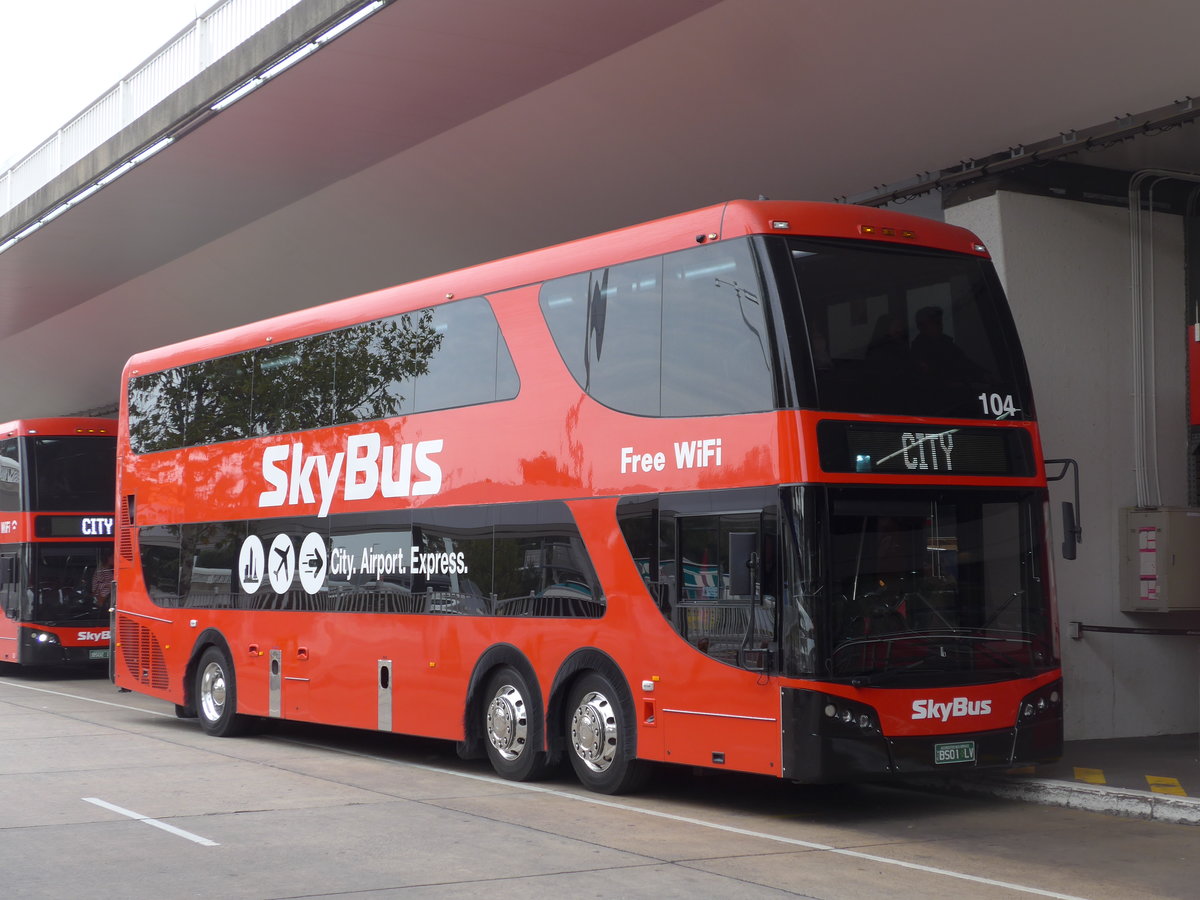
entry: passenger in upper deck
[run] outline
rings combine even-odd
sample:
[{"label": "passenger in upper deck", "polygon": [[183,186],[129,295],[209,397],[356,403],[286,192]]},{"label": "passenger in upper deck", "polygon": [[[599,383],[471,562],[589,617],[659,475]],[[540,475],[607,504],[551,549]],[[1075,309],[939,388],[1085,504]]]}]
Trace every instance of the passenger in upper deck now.
[{"label": "passenger in upper deck", "polygon": [[943,311],[939,306],[927,306],[919,309],[915,316],[918,333],[911,345],[912,359],[917,371],[922,375],[948,379],[955,382],[981,380],[984,374],[982,369],[968,357],[949,335],[944,334]]},{"label": "passenger in upper deck", "polygon": [[987,370],[968,356],[952,337],[944,333],[942,308],[936,306],[928,306],[918,310],[915,317],[918,333],[911,345],[912,364],[916,379],[916,396],[922,415],[961,415],[975,407],[973,399],[979,390],[993,381]]}]

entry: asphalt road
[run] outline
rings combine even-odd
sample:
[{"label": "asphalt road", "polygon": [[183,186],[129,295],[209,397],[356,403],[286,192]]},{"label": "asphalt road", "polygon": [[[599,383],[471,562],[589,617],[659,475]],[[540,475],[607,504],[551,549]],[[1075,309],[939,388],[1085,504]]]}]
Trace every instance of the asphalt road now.
[{"label": "asphalt road", "polygon": [[647,791],[635,796],[614,798],[585,793],[567,773],[532,785],[498,780],[484,763],[459,761],[449,744],[279,722],[258,736],[233,739],[206,738],[195,722],[175,719],[171,706],[139,695],[118,693],[103,676],[0,671],[0,891],[7,900],[22,898],[355,898],[709,898],[809,897],[842,900],[866,898],[1194,898],[1200,881],[1200,834],[1194,826],[1164,824],[990,798],[969,798],[874,786],[811,788],[765,778],[665,768]]}]

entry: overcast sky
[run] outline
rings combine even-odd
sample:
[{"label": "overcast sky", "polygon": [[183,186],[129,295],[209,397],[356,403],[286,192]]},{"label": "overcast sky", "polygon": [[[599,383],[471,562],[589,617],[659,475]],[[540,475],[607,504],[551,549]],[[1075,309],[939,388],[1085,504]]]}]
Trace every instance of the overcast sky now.
[{"label": "overcast sky", "polygon": [[121,80],[199,16],[213,6],[216,0],[0,0],[0,171],[7,169]]}]

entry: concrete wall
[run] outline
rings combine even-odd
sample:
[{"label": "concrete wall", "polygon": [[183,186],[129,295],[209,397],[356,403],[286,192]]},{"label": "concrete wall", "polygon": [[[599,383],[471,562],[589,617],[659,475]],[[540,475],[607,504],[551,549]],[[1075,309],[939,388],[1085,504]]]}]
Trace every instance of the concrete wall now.
[{"label": "concrete wall", "polygon": [[[1118,578],[1121,542],[1119,509],[1136,505],[1130,226],[1126,209],[1006,192],[945,210],[946,221],[970,228],[990,247],[1011,302],[1030,368],[1045,453],[1050,457],[1075,457],[1080,463],[1084,538],[1076,561],[1057,560],[1056,571],[1066,705],[1067,740],[1194,732],[1200,725],[1200,639],[1192,637],[1086,633],[1077,641],[1069,637],[1069,622],[1128,627],[1199,628],[1200,614],[1132,615],[1121,613]],[[1182,225],[1178,216],[1156,215],[1154,243],[1156,402],[1161,505],[1187,505],[1186,329]],[[1070,497],[1066,480],[1051,485],[1052,508]]]}]

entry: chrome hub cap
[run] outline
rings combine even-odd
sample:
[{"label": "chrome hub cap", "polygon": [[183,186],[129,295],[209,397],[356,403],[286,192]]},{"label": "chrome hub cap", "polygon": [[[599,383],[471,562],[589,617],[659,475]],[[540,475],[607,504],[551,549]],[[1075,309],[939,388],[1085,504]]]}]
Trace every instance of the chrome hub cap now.
[{"label": "chrome hub cap", "polygon": [[226,697],[226,680],[222,667],[215,663],[210,663],[203,672],[200,687],[200,704],[202,712],[206,719],[214,722],[220,719],[225,709]]},{"label": "chrome hub cap", "polygon": [[581,700],[573,715],[571,725],[571,739],[574,752],[592,771],[603,772],[611,766],[617,750],[617,724],[610,701],[598,692],[589,692]]},{"label": "chrome hub cap", "polygon": [[503,685],[493,698],[487,711],[486,728],[489,741],[503,758],[510,761],[517,759],[523,751],[528,738],[528,723],[524,700],[513,685]]}]

